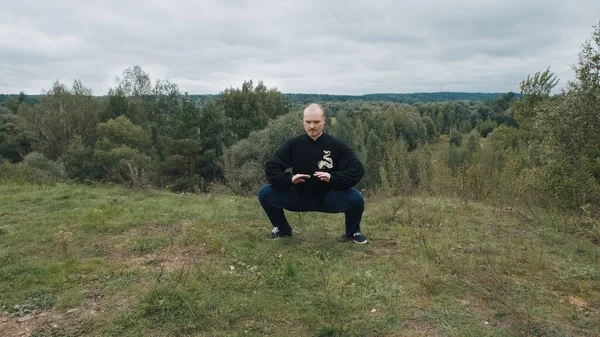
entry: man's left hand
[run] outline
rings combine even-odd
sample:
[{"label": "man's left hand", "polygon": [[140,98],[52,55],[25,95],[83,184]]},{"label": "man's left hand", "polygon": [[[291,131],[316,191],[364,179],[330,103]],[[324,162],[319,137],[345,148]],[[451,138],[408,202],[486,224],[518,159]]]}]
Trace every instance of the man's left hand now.
[{"label": "man's left hand", "polygon": [[329,182],[331,177],[330,173],[318,171],[313,174],[313,175],[317,177],[322,181]]}]

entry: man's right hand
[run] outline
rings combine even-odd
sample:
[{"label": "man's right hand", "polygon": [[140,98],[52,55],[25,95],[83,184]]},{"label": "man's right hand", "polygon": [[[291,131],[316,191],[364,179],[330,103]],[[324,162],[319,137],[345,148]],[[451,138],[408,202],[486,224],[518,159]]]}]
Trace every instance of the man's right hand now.
[{"label": "man's right hand", "polygon": [[297,174],[292,177],[292,182],[293,184],[297,184],[302,183],[306,181],[306,179],[310,179],[310,175],[304,174]]}]

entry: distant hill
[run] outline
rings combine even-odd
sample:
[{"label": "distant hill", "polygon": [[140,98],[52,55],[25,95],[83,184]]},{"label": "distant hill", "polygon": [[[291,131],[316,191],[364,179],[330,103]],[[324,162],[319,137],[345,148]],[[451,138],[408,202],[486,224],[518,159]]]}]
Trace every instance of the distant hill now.
[{"label": "distant hill", "polygon": [[[285,96],[293,106],[299,106],[314,102],[326,103],[331,102],[372,101],[382,101],[411,104],[420,103],[450,101],[464,100],[473,101],[487,101],[500,97],[504,93],[486,93],[464,92],[433,92],[429,93],[407,93],[403,94],[397,93],[382,93],[359,95],[342,95],[320,94],[290,93],[284,93]],[[190,94],[189,97],[193,100],[201,103],[210,98],[215,98],[219,96],[215,94]],[[39,102],[40,95],[27,95],[29,103],[35,103]],[[0,105],[11,96],[18,97],[18,94],[0,94]]]},{"label": "distant hill", "polygon": [[294,104],[307,104],[311,102],[336,102],[359,101],[386,101],[391,102],[412,104],[416,103],[435,102],[460,100],[483,101],[492,100],[502,95],[504,93],[479,93],[457,92],[436,92],[432,93],[409,93],[405,94],[391,93],[381,93],[361,95],[340,95],[318,94],[283,94]]},{"label": "distant hill", "polygon": [[[342,95],[320,94],[288,93],[283,94],[293,106],[304,105],[313,102],[339,102],[362,101],[383,101],[399,103],[413,104],[418,103],[435,102],[465,100],[474,101],[486,101],[498,98],[505,93],[484,93],[462,92],[434,92],[430,93],[408,93],[404,94],[394,93],[382,93],[359,95]],[[216,97],[219,95],[199,95],[193,94],[189,97],[194,100],[200,102],[212,97]]]},{"label": "distant hill", "polygon": [[[40,97],[40,95],[26,95],[26,101],[30,104],[32,105],[36,103],[39,103]],[[14,97],[18,99],[19,95],[20,94],[0,94],[0,106],[2,106],[5,100],[6,100],[10,97]]]}]

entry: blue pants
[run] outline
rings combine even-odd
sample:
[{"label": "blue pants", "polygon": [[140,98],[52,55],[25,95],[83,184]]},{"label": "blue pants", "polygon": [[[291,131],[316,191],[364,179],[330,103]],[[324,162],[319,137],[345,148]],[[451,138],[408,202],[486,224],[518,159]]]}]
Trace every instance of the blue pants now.
[{"label": "blue pants", "polygon": [[266,184],[259,190],[258,197],[259,201],[274,227],[278,227],[281,232],[287,234],[292,234],[292,230],[284,214],[284,209],[297,212],[308,212],[312,211],[330,213],[345,212],[345,231],[347,236],[351,236],[355,233],[360,232],[360,223],[364,209],[364,199],[358,190],[354,188],[346,190],[330,190],[324,196],[314,197],[309,197],[298,194],[297,190],[292,187],[285,189],[275,189],[270,184]]}]

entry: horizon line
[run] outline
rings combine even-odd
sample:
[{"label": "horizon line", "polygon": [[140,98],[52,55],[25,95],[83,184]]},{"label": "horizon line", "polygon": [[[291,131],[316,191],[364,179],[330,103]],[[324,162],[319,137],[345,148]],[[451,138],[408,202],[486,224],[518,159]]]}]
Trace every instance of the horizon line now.
[{"label": "horizon line", "polygon": [[[484,92],[480,91],[435,91],[427,92],[421,91],[423,92],[409,92],[405,93],[395,92],[377,92],[373,93],[353,94],[343,94],[321,93],[299,92],[281,92],[281,94],[286,95],[316,95],[339,96],[353,96],[358,97],[358,96],[381,95],[405,95],[428,94],[500,94],[513,93],[518,94],[517,92],[511,91]],[[215,93],[190,93],[185,91],[180,93],[183,95],[193,95],[214,96],[221,95],[222,92],[214,94]],[[0,93],[0,95],[19,95],[23,92],[26,96],[40,96],[47,95],[43,93],[35,94],[28,94],[23,91],[17,93]],[[94,94],[93,96],[105,96],[109,94],[99,95]]]}]

